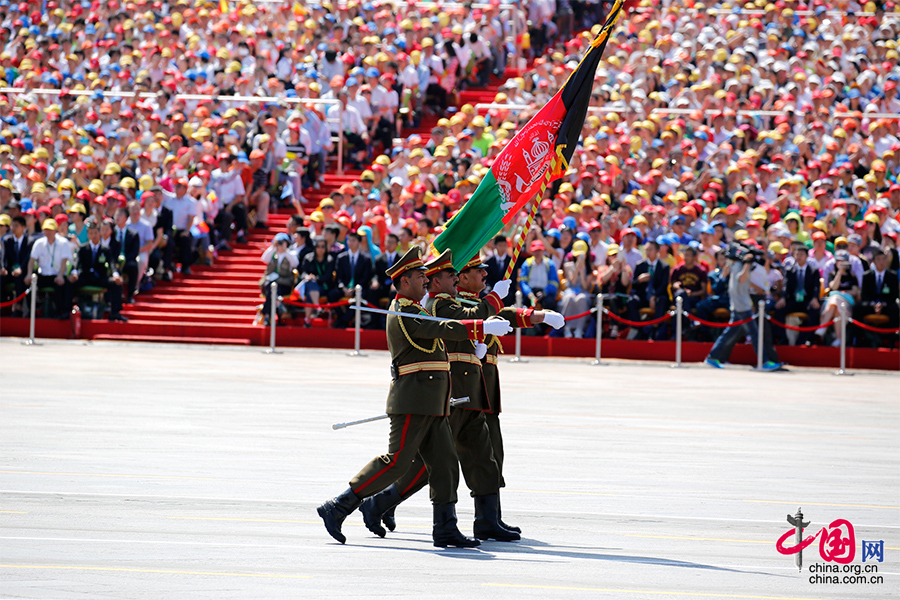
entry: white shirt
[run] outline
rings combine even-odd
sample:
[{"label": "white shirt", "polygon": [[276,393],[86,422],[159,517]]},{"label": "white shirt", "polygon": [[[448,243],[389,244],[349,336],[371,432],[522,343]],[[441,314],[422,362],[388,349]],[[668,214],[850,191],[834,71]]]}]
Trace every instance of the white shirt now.
[{"label": "white shirt", "polygon": [[176,230],[186,230],[190,228],[193,223],[193,219],[198,213],[198,207],[196,201],[191,197],[187,195],[178,198],[175,193],[165,190],[161,190],[164,197],[163,205],[171,210],[173,214],[173,225]]},{"label": "white shirt", "polygon": [[70,264],[73,260],[73,255],[71,245],[66,239],[59,235],[56,235],[54,243],[50,244],[47,238],[43,237],[34,242],[31,254],[31,258],[38,261],[38,274],[46,276],[54,276],[59,275],[63,260],[67,259]]},{"label": "white shirt", "polygon": [[140,217],[137,223],[129,221],[126,227],[138,235],[141,247],[144,246],[155,238],[153,230],[149,223]]},{"label": "white shirt", "polygon": [[297,267],[299,265],[299,261],[296,255],[290,252],[276,253],[275,246],[269,246],[264,252],[262,256],[262,262],[268,264],[272,259],[274,255],[277,259],[276,266],[280,266],[281,260],[286,258],[291,266],[292,269]]}]

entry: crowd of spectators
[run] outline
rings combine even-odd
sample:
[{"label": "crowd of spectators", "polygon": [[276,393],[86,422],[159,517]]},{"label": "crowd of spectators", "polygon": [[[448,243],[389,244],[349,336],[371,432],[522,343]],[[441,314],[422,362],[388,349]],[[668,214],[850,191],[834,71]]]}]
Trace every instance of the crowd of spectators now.
[{"label": "crowd of spectators", "polygon": [[[392,293],[383,269],[413,242],[427,244],[465,203],[494,159],[516,132],[562,85],[588,47],[609,3],[531,0],[512,11],[495,0],[484,5],[393,2],[260,3],[195,1],[75,2],[0,2],[1,86],[18,88],[0,97],[0,234],[5,234],[2,279],[4,299],[19,295],[35,264],[23,258],[22,239],[39,260],[38,274],[62,317],[85,279],[131,301],[155,279],[190,274],[191,264],[213,262],[216,252],[242,240],[251,227],[266,228],[270,211],[287,210],[294,216],[265,259],[285,296],[315,304],[349,298],[356,284],[366,284],[368,301],[381,304]],[[824,324],[843,308],[884,327],[897,327],[897,217],[900,206],[898,19],[895,4],[780,0],[734,4],[644,0],[620,18],[595,78],[591,111],[568,172],[547,191],[514,273],[525,302],[578,316],[603,292],[611,311],[633,322],[665,314],[679,296],[687,310],[708,320],[729,307],[727,246],[736,240],[763,253],[750,286],[777,318]],[[346,166],[361,174],[314,207],[304,210],[304,193],[320,187],[337,151],[336,136],[342,135]],[[525,214],[482,251],[495,281],[501,277]],[[669,339],[672,322],[650,327],[629,327],[607,321],[611,337]],[[485,111],[459,102],[463,89],[497,83],[496,106]],[[102,271],[89,278],[86,247],[112,249]],[[570,320],[562,335],[591,336],[595,317]],[[819,330],[793,341],[833,343],[835,332]],[[710,339],[716,332],[687,321],[688,337]],[[406,135],[403,130],[436,120],[429,136]],[[853,343],[893,343],[889,338],[859,334]],[[229,100],[230,95],[265,97],[264,101]],[[341,104],[314,104],[302,99],[326,99]]]}]

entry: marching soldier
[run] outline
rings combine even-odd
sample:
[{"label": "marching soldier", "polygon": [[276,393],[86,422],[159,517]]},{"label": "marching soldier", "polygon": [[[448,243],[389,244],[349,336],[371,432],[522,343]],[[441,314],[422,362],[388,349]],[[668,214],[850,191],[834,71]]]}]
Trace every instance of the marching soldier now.
[{"label": "marching soldier", "polygon": [[455,508],[459,475],[458,461],[448,420],[450,392],[448,358],[443,340],[482,340],[487,335],[503,335],[512,330],[508,322],[497,319],[489,321],[475,320],[437,322],[415,319],[416,315],[428,315],[420,302],[425,295],[427,279],[419,247],[413,247],[387,272],[398,291],[390,310],[408,313],[409,317],[390,315],[387,320],[387,339],[392,361],[392,381],[387,401],[387,410],[391,423],[388,453],[375,458],[351,479],[349,488],[337,497],[322,504],[317,511],[330,535],[341,543],[347,541],[341,530],[342,521],[366,498],[384,490],[407,472],[418,454],[426,466],[434,511],[433,541],[435,546],[475,547],[481,542],[467,538],[458,530]]},{"label": "marching soldier", "polygon": [[[496,375],[496,361],[500,340],[491,335],[490,346],[468,340],[448,342],[447,348],[451,366],[451,397],[469,399],[451,408],[450,423],[464,477],[475,501],[474,534],[476,538],[509,541],[520,539],[519,530],[504,525],[499,519],[499,488],[503,483],[500,462],[493,453],[498,447],[502,458],[502,441],[499,437],[499,420],[496,425],[496,441],[486,422],[486,417],[499,411],[499,405],[494,410],[482,371],[484,367],[482,361],[491,346],[495,349],[492,355],[493,382],[499,386]],[[552,311],[534,311],[530,309],[503,308],[503,298],[509,290],[508,279],[497,283],[491,293],[481,300],[477,294],[483,290],[487,266],[476,255],[458,276],[453,269],[449,250],[426,265],[430,281],[430,295],[426,305],[435,316],[454,318],[486,318],[498,314],[515,326],[528,327],[535,323],[546,322],[557,328],[564,322],[562,316]],[[380,521],[394,529],[393,508],[425,485],[425,467],[419,462],[403,478],[380,494],[366,500],[361,508],[366,526],[382,538],[386,533]],[[462,297],[476,306],[465,307],[456,299],[457,284]]]}]

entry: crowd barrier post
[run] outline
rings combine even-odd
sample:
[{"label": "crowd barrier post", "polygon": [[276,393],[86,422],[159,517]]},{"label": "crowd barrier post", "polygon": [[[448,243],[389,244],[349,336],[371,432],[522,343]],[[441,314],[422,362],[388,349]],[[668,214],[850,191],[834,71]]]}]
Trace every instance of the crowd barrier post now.
[{"label": "crowd barrier post", "polygon": [[264,352],[267,354],[276,354],[281,353],[276,350],[276,337],[277,305],[278,301],[277,290],[277,282],[273,281],[270,285],[270,316],[269,320],[270,334],[270,343],[269,348]]},{"label": "crowd barrier post", "polygon": [[32,277],[31,283],[29,291],[31,298],[30,297],[29,335],[29,339],[23,342],[24,345],[30,345],[28,346],[38,345],[35,340],[36,322],[37,281],[38,275],[35,273]]},{"label": "crowd barrier post", "polygon": [[[520,362],[524,363],[528,361],[521,358],[521,344],[522,328],[515,328],[515,357],[509,359],[509,362]],[[515,293],[516,307],[520,309],[523,307],[523,293],[518,289]]]},{"label": "crowd barrier post", "polygon": [[837,317],[840,321],[840,328],[841,332],[840,341],[840,365],[839,370],[835,372],[835,375],[852,375],[846,371],[846,356],[847,334],[847,324],[849,320],[848,312],[842,304],[839,311],[839,316]]},{"label": "crowd barrier post", "polygon": [[601,360],[602,327],[603,301],[603,293],[597,295],[596,300],[596,307],[597,319],[596,334],[595,357],[594,361],[591,362],[591,365],[598,366],[603,364]]},{"label": "crowd barrier post", "polygon": [[765,322],[766,315],[765,306],[765,300],[759,300],[758,305],[758,332],[757,365],[757,370],[762,370],[764,362],[764,344]]},{"label": "crowd barrier post", "polygon": [[358,284],[355,287],[355,304],[356,308],[355,313],[354,350],[348,354],[351,356],[366,356],[360,351],[361,341],[361,318],[362,312],[360,309],[362,305],[362,286]]},{"label": "crowd barrier post", "polygon": [[672,368],[682,368],[682,337],[683,333],[682,329],[683,317],[683,298],[679,295],[676,299],[676,361]]}]

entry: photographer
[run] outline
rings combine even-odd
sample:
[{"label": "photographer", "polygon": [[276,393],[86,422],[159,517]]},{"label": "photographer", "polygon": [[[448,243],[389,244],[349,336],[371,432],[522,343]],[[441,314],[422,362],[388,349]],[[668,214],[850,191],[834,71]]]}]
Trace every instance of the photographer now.
[{"label": "photographer", "polygon": [[[708,365],[718,368],[723,368],[723,362],[729,358],[735,344],[744,339],[749,333],[754,349],[758,348],[758,330],[756,322],[752,321],[738,325],[730,324],[753,317],[753,305],[750,293],[750,285],[751,273],[760,253],[733,243],[726,253],[729,262],[730,272],[728,287],[731,314],[730,323],[716,341],[705,361]],[[763,370],[770,371],[779,370],[782,366],[772,344],[770,336],[764,336],[764,359]]]}]

